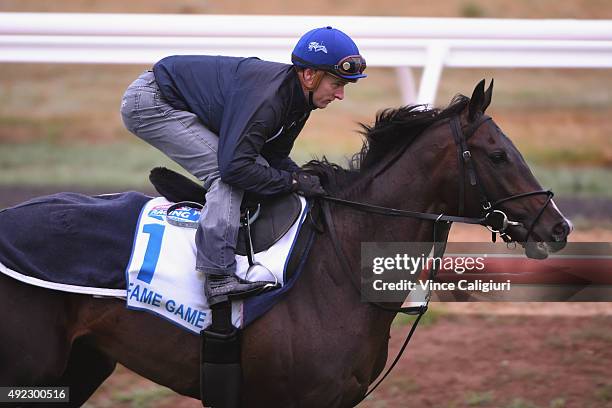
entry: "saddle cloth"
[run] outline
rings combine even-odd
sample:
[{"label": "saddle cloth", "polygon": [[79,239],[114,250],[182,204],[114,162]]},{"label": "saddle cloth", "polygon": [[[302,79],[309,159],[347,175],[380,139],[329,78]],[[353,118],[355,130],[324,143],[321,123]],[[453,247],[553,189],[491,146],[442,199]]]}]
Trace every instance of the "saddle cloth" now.
[{"label": "saddle cloth", "polygon": [[[166,219],[166,211],[173,203],[160,196],[148,202],[143,208],[137,225],[132,253],[126,272],[127,290],[127,305],[129,309],[145,310],[157,314],[186,329],[198,333],[211,323],[211,314],[204,293],[204,274],[195,271],[195,229],[182,227],[169,224]],[[246,276],[249,264],[246,256],[236,255],[237,267],[237,275],[244,279],[255,281],[263,280],[278,281],[282,286],[285,282],[287,261],[306,212],[306,200],[300,197],[301,209],[299,218],[280,239],[266,250],[256,253],[254,261],[261,263],[274,275],[272,277],[260,268],[252,275]],[[232,320],[235,327],[243,327],[244,319],[244,301],[234,301],[232,305]],[[199,209],[185,208],[173,211],[167,216],[197,221],[199,217]]]},{"label": "saddle cloth", "polygon": [[[0,210],[0,273],[31,285],[66,292],[98,296],[129,298],[132,307],[144,309],[168,318],[190,331],[198,331],[210,323],[210,315],[203,294],[203,277],[194,275],[195,255],[194,237],[195,229],[178,227],[167,224],[164,209],[171,203],[163,198],[153,198],[137,192],[126,192],[96,196],[90,196],[74,193],[60,193],[36,198],[13,207]],[[298,278],[313,240],[314,231],[304,220],[309,207],[301,196],[298,200],[299,211],[297,220],[271,248],[255,254],[255,260],[267,266],[284,285],[282,288],[249,298],[235,304],[234,323],[239,327],[244,327],[265,313],[287,293]],[[200,216],[196,210],[182,211],[177,216],[194,221]],[[245,277],[247,257],[238,255],[239,276]],[[135,284],[129,285],[130,269],[135,271]],[[182,296],[183,287],[197,299]],[[265,276],[258,279],[275,280]]]}]

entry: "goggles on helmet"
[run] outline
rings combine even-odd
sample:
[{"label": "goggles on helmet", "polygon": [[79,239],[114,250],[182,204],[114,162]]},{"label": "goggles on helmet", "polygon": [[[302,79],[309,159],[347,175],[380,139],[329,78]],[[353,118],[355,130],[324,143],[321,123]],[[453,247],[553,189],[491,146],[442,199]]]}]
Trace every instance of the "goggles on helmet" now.
[{"label": "goggles on helmet", "polygon": [[333,65],[321,64],[313,64],[293,54],[292,57],[292,61],[301,63],[302,64],[316,69],[320,69],[331,73],[342,78],[349,79],[347,76],[349,77],[362,74],[366,67],[366,60],[360,55],[353,55],[342,58],[338,63]]},{"label": "goggles on helmet", "polygon": [[332,66],[331,69],[332,71],[341,75],[355,75],[363,73],[366,68],[366,62],[364,58],[360,55],[352,55],[344,58],[337,64]]}]

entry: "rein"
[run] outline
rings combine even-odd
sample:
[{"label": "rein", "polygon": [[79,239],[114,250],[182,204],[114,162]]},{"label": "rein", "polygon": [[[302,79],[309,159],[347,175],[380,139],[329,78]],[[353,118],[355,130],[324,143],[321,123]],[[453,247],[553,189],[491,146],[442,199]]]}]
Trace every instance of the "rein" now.
[{"label": "rein", "polygon": [[[464,131],[461,127],[459,117],[455,116],[450,119],[450,125],[457,149],[459,170],[462,176],[459,181],[459,211],[457,216],[419,212],[379,206],[366,203],[343,199],[327,195],[320,197],[324,221],[329,232],[331,241],[342,269],[359,294],[361,290],[353,280],[351,269],[340,245],[340,241],[337,236],[330,207],[330,203],[344,206],[362,212],[386,216],[414,218],[433,222],[433,233],[434,257],[442,257],[446,248],[448,233],[453,222],[485,226],[492,234],[492,241],[496,242],[497,233],[508,244],[515,242],[505,231],[512,226],[525,226],[520,222],[510,220],[505,212],[497,207],[509,201],[537,195],[546,195],[547,199],[528,229],[525,242],[529,240],[535,226],[555,194],[549,190],[539,190],[517,194],[495,201],[491,203],[475,168],[470,150],[467,145],[467,141],[481,125],[492,119],[488,116],[482,114],[478,121],[474,122]],[[431,290],[429,290],[425,302],[419,306],[394,308],[386,306],[378,302],[367,302],[374,306],[388,312],[417,315],[403,344],[394,360],[383,376],[376,383],[355,405],[362,401],[374,391],[390,373],[400,359],[417,327],[420,320],[427,310],[431,297]],[[469,180],[470,186],[477,188],[480,198],[481,218],[463,216],[465,205],[465,184],[466,174]],[[431,268],[429,272],[428,281],[433,281],[437,273],[437,268]],[[439,223],[444,223],[444,227],[440,227]]]}]

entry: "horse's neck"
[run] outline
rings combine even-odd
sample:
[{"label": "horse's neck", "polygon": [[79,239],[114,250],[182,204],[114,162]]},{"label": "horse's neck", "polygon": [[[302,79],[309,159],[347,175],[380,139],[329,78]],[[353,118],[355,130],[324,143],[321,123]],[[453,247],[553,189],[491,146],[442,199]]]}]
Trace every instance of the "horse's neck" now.
[{"label": "horse's neck", "polygon": [[[366,174],[355,190],[359,194],[347,195],[349,199],[370,204],[419,212],[436,213],[447,212],[447,200],[443,185],[448,169],[439,165],[439,161],[447,159],[445,150],[439,143],[438,153],[426,145],[422,148],[418,145],[405,151],[398,160],[375,177]],[[344,258],[344,260],[333,260],[334,267],[330,267],[329,262],[320,269],[323,273],[329,274],[334,282],[343,282],[351,296],[360,301],[359,295],[352,286],[360,286],[360,276],[361,242],[430,242],[434,239],[432,222],[413,218],[376,215],[341,206],[334,206],[332,216],[336,239],[336,244],[331,244],[332,235],[328,233],[320,238],[322,251],[332,252],[332,258]],[[346,283],[351,273],[352,285]],[[378,169],[371,169],[374,175]]]},{"label": "horse's neck", "polygon": [[[349,199],[379,206],[433,214],[454,213],[456,205],[455,170],[456,157],[452,148],[452,139],[443,126],[433,127],[419,138],[392,162],[381,161],[377,168],[372,168],[356,184],[352,190],[346,193]],[[353,282],[360,283],[361,242],[431,242],[435,240],[433,222],[416,218],[376,215],[340,206],[335,206],[333,216],[339,250],[335,247],[336,256],[346,258],[341,267],[327,272],[335,275],[337,280],[342,278],[346,279],[346,263],[350,266]]]},{"label": "horse's neck", "polygon": [[[448,163],[447,149],[442,147],[428,147],[432,144],[428,142],[422,146],[417,145],[408,149],[395,163],[359,189],[360,193],[350,198],[354,200],[380,206],[434,214],[454,212],[454,207],[448,204],[454,198],[452,186],[447,185],[449,166],[444,166],[440,163]],[[336,216],[342,235],[341,240],[348,244],[352,243],[358,247],[361,242],[390,242],[394,241],[417,242],[430,242],[433,238],[433,230],[431,221],[426,221],[415,218],[387,216],[376,216],[366,213],[357,213],[354,209],[337,207]]]},{"label": "horse's neck", "polygon": [[[337,246],[333,244],[330,232],[318,235],[306,264],[303,277],[298,281],[283,307],[277,309],[280,321],[289,326],[294,321],[300,322],[292,333],[299,338],[314,338],[315,349],[329,349],[341,361],[350,361],[356,364],[352,367],[355,377],[371,382],[382,369],[386,360],[390,326],[395,314],[382,310],[362,301],[360,276],[361,242],[430,241],[432,232],[431,223],[415,219],[374,215],[337,205],[331,205],[333,224]],[[441,187],[422,171],[433,164],[423,163],[421,156],[406,152],[401,158],[372,181],[362,180],[363,184],[356,186],[356,194],[342,197],[372,204],[424,212],[437,212],[444,205],[442,201],[436,201],[436,189]],[[360,359],[354,359],[355,353],[360,353]]]}]

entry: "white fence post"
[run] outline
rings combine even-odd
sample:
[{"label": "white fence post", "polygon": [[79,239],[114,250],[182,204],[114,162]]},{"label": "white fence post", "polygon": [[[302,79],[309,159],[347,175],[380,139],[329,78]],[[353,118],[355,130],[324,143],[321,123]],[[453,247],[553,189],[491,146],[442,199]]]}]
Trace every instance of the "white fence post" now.
[{"label": "white fence post", "polygon": [[447,47],[439,43],[434,43],[428,49],[426,62],[421,79],[419,92],[416,103],[434,105],[439,82],[444,64],[444,60],[448,51]]},{"label": "white fence post", "polygon": [[408,105],[415,104],[416,100],[416,85],[414,80],[414,76],[411,68],[405,66],[401,66],[396,68],[396,74],[398,79],[402,102],[403,105]]}]

